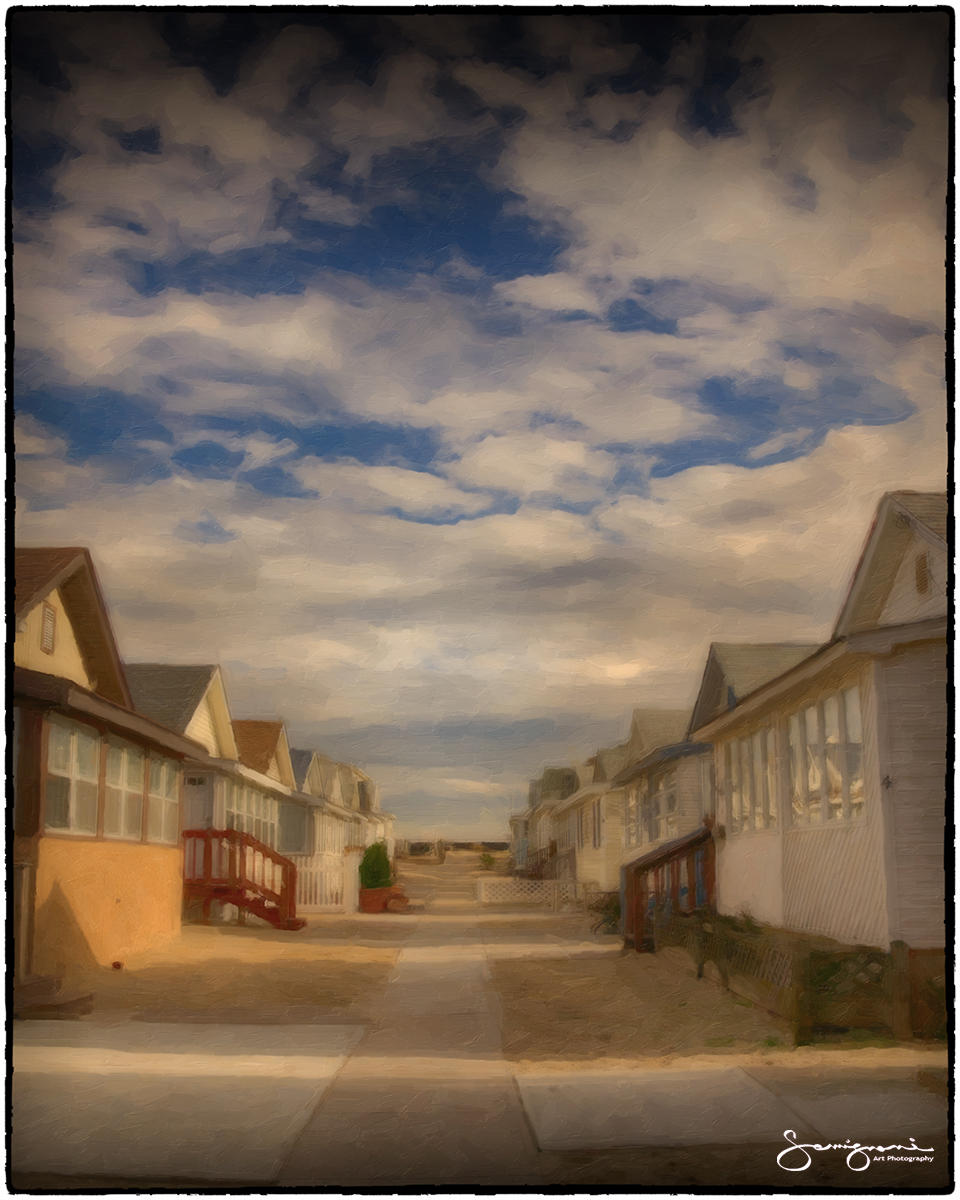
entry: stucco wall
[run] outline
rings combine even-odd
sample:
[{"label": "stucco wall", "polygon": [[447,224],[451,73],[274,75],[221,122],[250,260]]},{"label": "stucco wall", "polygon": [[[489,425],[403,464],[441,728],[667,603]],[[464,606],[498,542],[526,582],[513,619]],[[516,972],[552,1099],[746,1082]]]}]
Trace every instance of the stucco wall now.
[{"label": "stucco wall", "polygon": [[38,849],[33,970],[38,973],[61,973],[70,968],[107,964],[175,937],[180,930],[182,903],[181,848],[48,837],[40,838]]}]

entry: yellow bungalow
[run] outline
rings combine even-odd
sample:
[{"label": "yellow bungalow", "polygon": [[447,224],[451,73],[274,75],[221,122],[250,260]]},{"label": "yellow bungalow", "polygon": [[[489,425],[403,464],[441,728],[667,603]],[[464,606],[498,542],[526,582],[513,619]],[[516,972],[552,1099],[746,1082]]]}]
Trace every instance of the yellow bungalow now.
[{"label": "yellow bungalow", "polygon": [[182,922],[181,795],[183,760],[203,752],[198,743],[135,711],[125,673],[90,554],[82,547],[24,547],[15,551],[16,617],[13,684],[14,875],[13,888],[15,981],[23,983],[42,972],[63,976],[78,968],[109,964],[176,935]]}]

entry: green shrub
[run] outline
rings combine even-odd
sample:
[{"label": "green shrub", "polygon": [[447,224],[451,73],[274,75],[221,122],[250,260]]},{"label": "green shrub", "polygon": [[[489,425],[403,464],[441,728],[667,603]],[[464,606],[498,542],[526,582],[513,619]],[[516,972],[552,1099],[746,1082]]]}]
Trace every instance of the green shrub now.
[{"label": "green shrub", "polygon": [[360,886],[365,889],[370,889],[391,886],[391,868],[386,846],[384,842],[377,842],[367,848],[359,867]]},{"label": "green shrub", "polygon": [[619,932],[621,912],[619,894],[615,892],[601,893],[588,904],[588,910],[597,917],[592,926],[593,932],[615,933]]},{"label": "green shrub", "polygon": [[496,862],[494,855],[486,851],[480,854],[479,861],[480,870],[491,871],[495,868]]}]

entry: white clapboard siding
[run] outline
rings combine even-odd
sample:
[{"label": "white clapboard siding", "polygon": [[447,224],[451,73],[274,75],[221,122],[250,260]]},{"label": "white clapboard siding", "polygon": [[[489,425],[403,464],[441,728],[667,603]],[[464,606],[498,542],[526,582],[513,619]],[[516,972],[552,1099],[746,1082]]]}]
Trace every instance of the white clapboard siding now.
[{"label": "white clapboard siding", "polygon": [[[902,624],[947,615],[947,553],[929,540],[914,534],[901,562],[880,618],[880,625]],[[926,555],[926,591],[921,593],[917,587],[917,557]]]},{"label": "white clapboard siding", "polygon": [[944,868],[946,740],[947,735],[946,658],[944,642],[934,642],[907,649],[884,662],[882,670],[883,694],[888,732],[887,767],[891,782],[890,791],[895,857],[898,937],[909,945],[920,949],[944,947]]},{"label": "white clapboard siding", "polygon": [[206,695],[195,711],[185,731],[185,736],[199,742],[213,757],[220,757],[222,753],[216,731],[216,727],[208,697]]},{"label": "white clapboard siding", "polygon": [[784,924],[791,929],[832,937],[842,942],[887,948],[889,941],[885,869],[883,796],[880,782],[883,757],[879,741],[883,734],[878,718],[877,696],[872,672],[867,667],[859,675],[863,736],[864,812],[860,818],[842,824],[788,829],[784,846]]}]

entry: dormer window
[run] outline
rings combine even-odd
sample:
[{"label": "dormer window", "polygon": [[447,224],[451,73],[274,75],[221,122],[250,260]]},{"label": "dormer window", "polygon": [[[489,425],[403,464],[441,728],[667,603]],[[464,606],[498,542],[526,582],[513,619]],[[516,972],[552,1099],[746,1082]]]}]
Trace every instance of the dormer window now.
[{"label": "dormer window", "polygon": [[56,617],[56,611],[53,606],[48,603],[44,602],[42,606],[40,640],[41,649],[44,653],[53,654],[55,647]]},{"label": "dormer window", "polygon": [[930,587],[930,580],[928,556],[926,552],[918,555],[915,560],[915,578],[916,590],[919,595],[926,595]]}]

